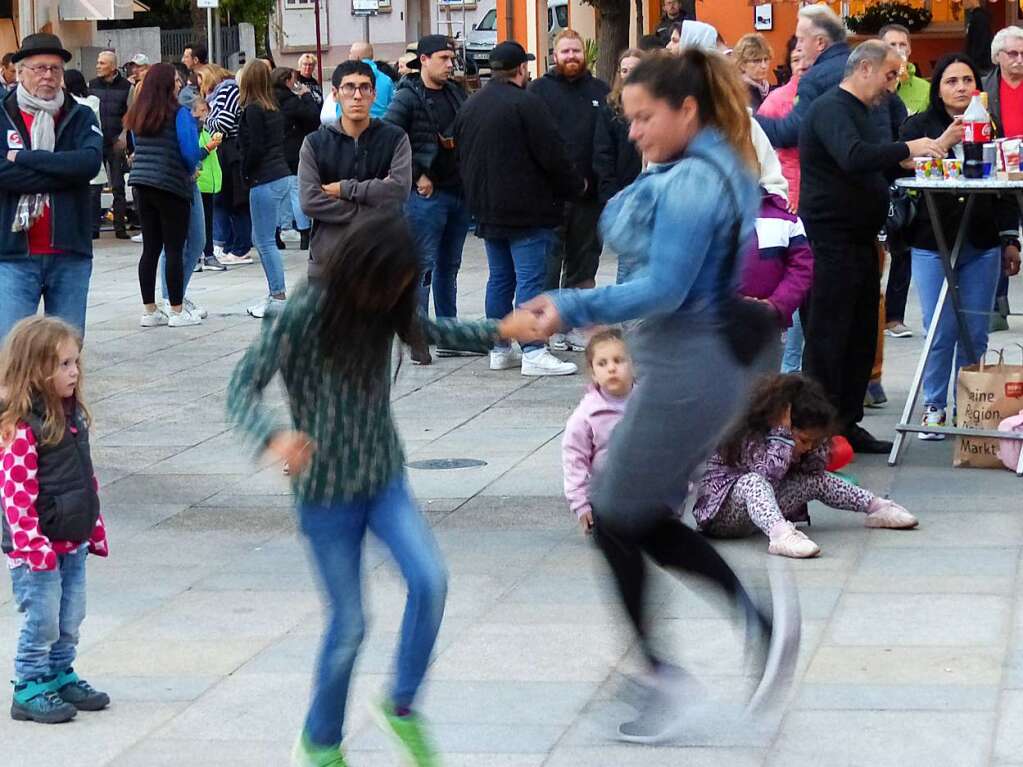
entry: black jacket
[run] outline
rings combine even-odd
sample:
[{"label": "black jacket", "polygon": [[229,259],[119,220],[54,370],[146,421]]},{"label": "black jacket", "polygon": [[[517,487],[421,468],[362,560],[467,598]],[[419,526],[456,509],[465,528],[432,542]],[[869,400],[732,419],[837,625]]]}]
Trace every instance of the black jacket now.
[{"label": "black jacket", "polygon": [[127,183],[133,186],[146,186],[162,190],[186,200],[191,201],[193,197],[194,184],[194,170],[186,166],[181,154],[175,116],[173,115],[165,123],[159,134],[148,136],[136,135],[132,166]]},{"label": "black jacket", "polygon": [[[100,504],[93,480],[94,473],[90,454],[88,428],[80,410],[76,405],[72,414],[68,416],[66,426],[60,441],[55,444],[43,444],[45,412],[39,403],[34,403],[33,410],[25,419],[36,438],[38,454],[37,469],[38,494],[36,505],[40,531],[52,541],[87,541],[91,535],[98,519]],[[3,520],[1,549],[9,554],[13,549],[9,526],[4,515],[0,515]]]},{"label": "black jacket", "polygon": [[991,59],[991,47],[993,39],[990,16],[982,4],[978,7],[966,11],[966,25],[965,52],[973,61],[982,75],[986,75],[993,67]]},{"label": "black jacket", "polygon": [[274,94],[285,120],[284,155],[292,175],[297,174],[300,150],[305,137],[319,128],[319,120],[320,108],[311,92],[299,97],[288,87],[275,87]]},{"label": "black jacket", "polygon": [[[978,248],[989,249],[1000,245],[1000,234],[1017,237],[1020,214],[1014,196],[996,196],[992,205],[989,195],[983,195],[974,205],[966,236],[969,243]],[[924,137],[939,138],[952,121],[946,110],[931,108],[910,117],[902,127],[901,140],[908,141]],[[934,196],[947,244],[951,247],[955,240],[965,206],[965,198],[952,194],[938,194]],[[926,205],[920,199],[915,217],[908,233],[908,240],[911,246],[932,251],[938,250],[930,216]],[[955,157],[951,150],[948,157]]]},{"label": "black jacket", "polygon": [[323,101],[323,93],[321,85],[315,77],[306,77],[298,73],[297,78],[299,82],[309,88],[311,94],[314,100],[317,104],[322,105]]},{"label": "black jacket", "polygon": [[889,206],[889,177],[900,175],[899,163],[910,156],[907,144],[900,142],[883,142],[876,120],[866,105],[850,93],[840,88],[834,88],[816,99],[803,120],[799,144],[801,175],[799,212],[811,241],[833,242],[873,243],[886,219]]},{"label": "black jacket", "polygon": [[132,86],[118,71],[110,82],[100,78],[94,78],[89,84],[90,94],[97,96],[100,102],[100,119],[104,140],[104,152],[108,152],[123,130],[123,119],[128,107],[128,96]]},{"label": "black jacket", "polygon": [[241,151],[241,161],[242,176],[246,184],[251,187],[267,183],[291,175],[284,151],[285,125],[285,118],[280,110],[267,110],[256,104],[249,104],[242,111],[239,127],[239,147]]},{"label": "black jacket", "polygon": [[599,200],[604,203],[635,180],[642,169],[642,157],[628,137],[629,124],[624,117],[615,113],[607,103],[601,108],[595,128],[593,158],[593,170],[597,180],[597,192]]},{"label": "black jacket", "polygon": [[600,107],[605,104],[609,91],[608,85],[588,72],[572,81],[555,72],[549,72],[529,85],[529,91],[541,97],[547,104],[553,116],[559,132],[565,142],[567,154],[579,173],[587,178],[590,187],[584,197],[591,198],[596,196],[596,178],[593,172],[593,144],[595,128]]},{"label": "black jacket", "polygon": [[[430,177],[429,171],[438,153],[438,138],[441,128],[430,111],[426,95],[426,87],[418,73],[413,73],[401,79],[395,87],[395,91],[387,112],[383,119],[403,129],[408,136],[412,150],[412,162],[413,182],[424,174]],[[444,92],[451,101],[457,114],[468,97],[461,86],[450,80],[445,83]]]},{"label": "black jacket", "polygon": [[465,103],[456,119],[454,133],[467,204],[479,223],[521,228],[558,226],[562,221],[563,201],[578,196],[584,189],[584,180],[567,157],[564,144],[548,108],[540,97],[511,83],[492,81]]},{"label": "black jacket", "polygon": [[1000,97],[1001,72],[999,67],[994,67],[990,73],[982,78],[982,88],[988,95],[988,110],[992,120],[995,136],[1000,137],[1005,137],[1004,126],[1002,120]]}]

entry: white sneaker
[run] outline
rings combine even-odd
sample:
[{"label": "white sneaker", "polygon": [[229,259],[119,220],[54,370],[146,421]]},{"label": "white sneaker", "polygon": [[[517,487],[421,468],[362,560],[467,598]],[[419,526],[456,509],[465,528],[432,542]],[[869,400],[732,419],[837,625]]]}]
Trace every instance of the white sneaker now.
[{"label": "white sneaker", "polygon": [[213,256],[219,260],[225,255],[224,250],[222,245],[214,244],[213,249]]},{"label": "white sneaker", "polygon": [[769,546],[769,553],[771,554],[793,558],[810,558],[818,556],[820,552],[820,548],[802,532],[794,527],[790,527],[787,531],[771,539]]},{"label": "white sneaker", "polygon": [[[932,405],[925,405],[924,412],[921,422],[923,426],[935,426],[942,427],[946,425],[946,410]],[[945,439],[944,433],[921,432],[917,434],[920,440],[931,441],[941,441]]]},{"label": "white sneaker", "polygon": [[[183,307],[192,313],[200,317],[200,319],[206,319],[208,316],[208,311],[203,307],[196,304],[186,297],[183,300]],[[170,304],[165,298],[163,304],[163,311],[169,316],[173,313]]]},{"label": "white sneaker", "polygon": [[279,313],[283,308],[287,300],[269,297],[264,300],[264,301],[252,306],[248,307],[247,313],[254,318],[261,319],[268,315],[273,315]]},{"label": "white sneaker", "polygon": [[281,231],[280,237],[283,242],[292,243],[301,242],[301,235],[297,230],[291,229]]},{"label": "white sneaker", "polygon": [[137,234],[136,234],[131,237],[131,241],[137,243],[142,243],[143,241],[143,236],[141,232]]},{"label": "white sneaker", "polygon": [[245,265],[253,263],[253,258],[250,256],[240,256],[227,253],[223,253],[218,259],[222,264],[231,266],[236,265]]},{"label": "white sneaker", "polygon": [[202,319],[198,313],[194,313],[186,307],[184,305],[180,312],[170,312],[167,324],[171,327],[180,327],[193,326],[202,324]]},{"label": "white sneaker", "polygon": [[869,528],[902,529],[912,529],[918,525],[918,520],[908,511],[891,500],[883,498],[875,498],[871,504],[864,525]]},{"label": "white sneaker", "polygon": [[577,372],[577,364],[563,361],[553,355],[545,347],[543,349],[525,353],[522,357],[521,372],[522,376],[555,376],[570,375]]},{"label": "white sneaker", "polygon": [[490,370],[504,370],[519,367],[522,360],[522,354],[510,347],[505,349],[493,349],[490,353]]},{"label": "white sneaker", "polygon": [[168,325],[169,322],[167,314],[159,306],[152,312],[144,311],[140,321],[140,327],[154,327]]},{"label": "white sneaker", "polygon": [[884,331],[884,335],[894,338],[906,338],[911,337],[914,335],[913,331],[901,322],[896,322],[891,327],[887,327]]}]

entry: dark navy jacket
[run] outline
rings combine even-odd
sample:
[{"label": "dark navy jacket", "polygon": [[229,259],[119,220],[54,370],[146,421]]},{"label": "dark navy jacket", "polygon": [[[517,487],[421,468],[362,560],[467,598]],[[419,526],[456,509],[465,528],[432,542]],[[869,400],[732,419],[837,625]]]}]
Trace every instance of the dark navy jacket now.
[{"label": "dark navy jacket", "polygon": [[[29,258],[27,232],[12,232],[11,228],[20,196],[26,193],[51,193],[52,244],[58,252],[91,258],[93,224],[90,197],[90,183],[99,170],[103,155],[103,135],[91,109],[78,103],[65,93],[65,105],[56,125],[54,152],[32,150],[29,134],[17,104],[17,92],[13,91],[3,99],[0,111],[0,260]],[[14,164],[6,160],[9,149],[21,147]]]}]

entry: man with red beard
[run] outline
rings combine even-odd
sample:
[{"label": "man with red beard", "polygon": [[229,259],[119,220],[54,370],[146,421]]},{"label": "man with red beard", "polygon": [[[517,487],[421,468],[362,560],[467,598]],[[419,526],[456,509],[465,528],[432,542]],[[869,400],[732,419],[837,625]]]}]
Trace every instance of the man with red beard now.
[{"label": "man with red beard", "polygon": [[[553,49],[555,68],[530,85],[529,90],[542,98],[550,108],[576,171],[587,180],[587,189],[580,198],[566,202],[562,226],[558,230],[558,238],[549,256],[545,290],[594,287],[602,245],[598,231],[598,221],[603,208],[597,196],[597,185],[592,166],[594,133],[601,106],[605,104],[609,91],[608,85],[591,74],[587,66],[585,48],[581,36],[572,29],[565,29],[555,37]],[[558,333],[550,339],[551,349],[583,351],[586,345],[585,337],[575,331],[563,335]]]}]

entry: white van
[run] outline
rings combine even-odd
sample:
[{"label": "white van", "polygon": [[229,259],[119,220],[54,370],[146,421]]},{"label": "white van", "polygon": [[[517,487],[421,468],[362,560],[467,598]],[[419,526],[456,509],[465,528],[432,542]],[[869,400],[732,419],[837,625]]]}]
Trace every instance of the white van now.
[{"label": "white van", "polygon": [[[488,66],[490,52],[497,43],[497,13],[496,8],[491,8],[484,15],[480,21],[473,25],[466,39],[466,56],[482,69]],[[548,26],[548,34],[551,38],[563,29],[568,28],[568,0],[548,0],[547,4]]]}]

